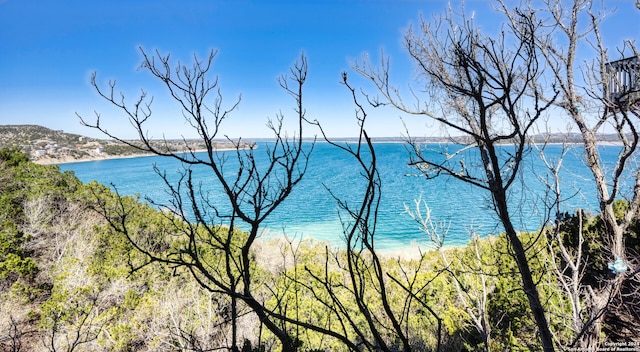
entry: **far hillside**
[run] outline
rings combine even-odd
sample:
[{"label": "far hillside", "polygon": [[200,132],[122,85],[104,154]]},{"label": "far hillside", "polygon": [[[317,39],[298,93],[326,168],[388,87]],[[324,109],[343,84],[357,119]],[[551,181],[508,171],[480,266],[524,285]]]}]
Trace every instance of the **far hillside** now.
[{"label": "far hillside", "polygon": [[[144,155],[145,153],[124,143],[107,139],[98,139],[53,129],[37,125],[0,125],[0,148],[17,148],[29,155],[32,161],[43,164],[92,160],[126,156]],[[536,135],[532,137],[535,143],[578,143],[580,137],[576,134],[568,133],[556,133],[547,135]],[[180,151],[185,150],[185,141],[180,139],[166,141],[156,140],[156,147],[167,148],[172,151]],[[461,137],[428,137],[415,141],[430,143],[469,143]],[[203,141],[196,139],[186,140],[190,148],[196,150],[205,150]],[[234,148],[233,144],[225,140],[216,141],[216,148],[221,149]],[[597,139],[605,143],[616,139],[615,135],[600,134]],[[402,138],[376,138],[375,141],[402,141]],[[242,148],[253,147],[254,142],[243,142]],[[130,140],[131,143],[136,144],[136,140]],[[350,141],[347,137],[344,141]]]},{"label": "far hillside", "polygon": [[65,132],[61,130],[55,130],[37,125],[0,125],[0,148],[6,147],[17,148],[28,154],[33,161],[56,162],[80,160],[103,156],[109,156],[133,154],[137,152],[134,148],[118,143]]},{"label": "far hillside", "polygon": [[0,147],[18,147],[29,148],[44,147],[48,144],[70,145],[97,140],[92,138],[70,133],[66,133],[61,130],[54,130],[38,125],[0,125]]},{"label": "far hillside", "polygon": [[[113,140],[94,138],[52,129],[37,125],[0,125],[0,148],[17,148],[28,154],[31,160],[43,164],[80,161],[146,154],[139,150],[124,143]],[[185,140],[177,140],[157,141],[158,147],[167,148],[173,151],[185,150]],[[187,140],[189,147],[196,150],[206,149],[204,143],[199,140]],[[218,141],[215,147],[220,149],[234,147],[229,141]],[[130,143],[137,144],[132,139]]]}]

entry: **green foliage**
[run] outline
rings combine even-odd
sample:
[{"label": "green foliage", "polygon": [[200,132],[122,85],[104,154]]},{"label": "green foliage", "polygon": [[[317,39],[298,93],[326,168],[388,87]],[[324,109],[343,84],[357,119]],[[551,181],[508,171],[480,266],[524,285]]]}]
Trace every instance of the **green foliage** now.
[{"label": "green foliage", "polygon": [[15,275],[22,278],[26,277],[30,277],[37,273],[38,269],[37,265],[33,259],[29,257],[25,258],[15,253],[10,253],[4,256],[4,260],[0,264],[0,278],[5,280],[8,276]]},{"label": "green foliage", "polygon": [[[0,292],[5,290],[17,281],[21,279],[29,280],[37,273],[38,269],[36,264],[25,247],[29,237],[19,228],[23,221],[23,213],[22,204],[27,197],[27,195],[20,187],[21,180],[16,177],[19,173],[15,172],[14,168],[22,165],[18,162],[13,167],[9,167],[13,163],[8,163],[3,166],[0,163],[0,171],[4,172],[8,176],[2,188],[2,194],[0,194],[0,242]],[[16,158],[9,156],[7,160],[18,160],[21,158]]]},{"label": "green foliage", "polygon": [[0,161],[5,162],[8,166],[13,167],[17,166],[21,164],[29,161],[29,157],[24,153],[17,147],[13,147],[9,148],[0,148]]},{"label": "green foliage", "polygon": [[41,144],[36,142],[47,141],[44,143],[52,143],[60,145],[68,145],[77,143],[81,140],[95,140],[90,138],[81,136],[76,134],[66,133],[60,130],[53,130],[42,126],[34,125],[0,125],[0,147],[15,144],[16,141],[20,141],[20,144]]},{"label": "green foliage", "polygon": [[[62,173],[54,166],[44,166],[22,161],[12,165],[0,162],[0,221],[0,280],[4,303],[12,295],[30,304],[30,320],[39,322],[37,328],[41,340],[55,332],[57,347],[64,347],[64,337],[80,332],[93,339],[83,342],[88,350],[177,350],[196,346],[213,348],[225,345],[214,337],[228,329],[229,298],[203,288],[183,269],[153,262],[141,250],[167,260],[187,254],[193,244],[211,276],[198,276],[202,283],[218,280],[236,284],[239,293],[243,286],[237,266],[220,271],[224,245],[230,246],[232,256],[238,257],[247,234],[236,229],[188,224],[133,197],[118,198],[109,188],[94,182],[84,185],[70,172]],[[528,350],[537,348],[536,330],[507,240],[503,235],[477,241],[466,246],[444,249],[445,264],[438,251],[425,252],[420,259],[383,259],[389,303],[394,311],[405,312],[402,324],[417,350],[434,350],[437,342],[437,316],[444,325],[443,347],[450,350],[483,350],[483,341],[455,288],[457,282],[471,306],[480,304],[477,294],[486,284],[487,294],[487,313],[491,330],[490,348],[494,350]],[[269,308],[280,314],[335,331],[342,331],[353,341],[358,340],[355,331],[341,324],[339,318],[350,317],[361,331],[367,331],[367,326],[353,297],[354,289],[346,270],[346,252],[329,249],[325,243],[303,241],[295,244],[287,242],[262,243],[260,251],[251,256],[253,287]],[[552,328],[559,338],[567,338],[566,325],[558,319],[566,314],[567,305],[548,266],[547,238],[534,233],[520,235],[529,249],[531,267],[543,300],[548,306]],[[587,241],[582,246],[589,261],[584,282],[595,285],[606,273],[607,258],[602,254],[602,223],[599,218],[582,215],[582,229],[578,214],[566,214],[561,225],[564,244],[575,249],[579,229]],[[344,349],[338,340],[291,324],[282,324],[304,351]],[[362,276],[361,288],[367,307],[383,325],[388,325],[372,271]],[[240,336],[243,351],[263,351],[275,348],[277,340],[263,329],[260,340],[255,339],[256,331],[245,327]],[[119,222],[109,225],[94,212],[101,209],[123,211],[127,229],[126,234],[118,230]],[[634,251],[638,248],[638,224],[633,222],[626,245]],[[362,270],[372,270],[370,255],[364,254],[358,258]],[[404,289],[393,278],[415,290],[415,297],[409,299]],[[38,203],[36,223],[28,209]],[[332,302],[332,296],[342,303],[340,314]],[[73,222],[74,211],[87,224]],[[390,335],[390,346],[401,346]],[[615,209],[625,209],[626,203],[618,202]],[[241,305],[243,315],[249,309]],[[36,247],[35,239],[44,244]]]},{"label": "green foliage", "polygon": [[124,155],[140,153],[141,151],[138,149],[134,147],[122,144],[108,144],[103,147],[103,152],[107,154],[114,155]]}]

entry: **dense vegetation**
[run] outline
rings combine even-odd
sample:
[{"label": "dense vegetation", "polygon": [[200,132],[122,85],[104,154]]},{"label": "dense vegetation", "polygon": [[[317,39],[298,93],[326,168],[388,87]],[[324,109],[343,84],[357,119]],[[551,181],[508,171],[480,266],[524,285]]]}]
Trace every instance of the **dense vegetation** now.
[{"label": "dense vegetation", "polygon": [[[217,50],[188,64],[140,48],[142,69],[162,83],[207,152],[197,154],[190,141],[157,141],[146,133],[153,97],[142,91],[137,97],[119,91],[114,81],[102,86],[94,73],[89,82],[101,98],[118,109],[140,138],[136,142],[108,132],[97,111],[93,117],[78,115],[82,124],[140,152],[174,159],[182,164],[178,181],[157,169],[170,199],[141,202],[97,184],[83,185],[69,173],[30,164],[16,149],[2,151],[2,243],[0,255],[3,343],[7,349],[90,350],[198,350],[261,351],[342,350],[379,352],[442,350],[597,350],[615,345],[626,349],[640,334],[638,222],[640,199],[637,154],[640,141],[637,124],[639,87],[620,77],[638,77],[635,41],[625,40],[613,59],[599,34],[604,15],[592,0],[522,2],[517,8],[498,0],[495,9],[503,18],[494,35],[481,31],[462,7],[408,29],[402,38],[417,73],[405,89],[390,80],[390,60],[382,54],[379,65],[365,57],[352,68],[372,85],[374,95],[352,86],[345,71],[341,83],[351,95],[359,135],[349,144],[332,142],[319,122],[306,117],[307,59],[303,54],[277,82],[294,101],[295,130],[290,132],[283,113],[267,121],[274,141],[261,153],[225,136],[224,122],[239,106],[241,97],[223,102],[220,87],[210,72]],[[435,158],[416,140],[408,136],[409,160],[426,178],[445,177],[461,180],[483,194],[504,235],[482,239],[473,236],[467,246],[445,249],[446,226],[431,223],[429,205],[406,211],[418,222],[435,249],[416,258],[384,256],[375,245],[381,234],[376,225],[383,189],[378,161],[367,127],[367,110],[387,105],[400,113],[420,116],[442,128],[442,137],[464,145],[461,152],[440,151]],[[313,147],[302,148],[309,127],[318,131],[322,139],[350,157],[360,176],[351,183],[363,195],[354,202],[344,201],[329,191],[341,213],[341,249],[321,243],[288,241],[262,243],[259,236],[265,220],[292,193],[306,173]],[[559,209],[568,195],[561,185],[562,158],[550,161],[544,150],[548,141],[570,141],[543,132],[544,142],[534,146],[531,141],[550,115],[564,117],[577,132],[597,195],[599,214],[562,214]],[[543,199],[531,199],[521,190],[525,156],[537,149],[545,173],[538,179],[548,191]],[[544,219],[536,233],[519,233],[513,219],[526,215],[524,203],[540,202]],[[596,138],[608,129],[620,150],[614,163],[603,160]],[[206,191],[206,183],[220,186],[226,209]],[[215,141],[224,137],[235,152],[221,155]],[[192,175],[196,172],[209,174],[202,183]],[[631,192],[623,192],[625,183],[636,185]],[[45,153],[58,154],[53,145]]]},{"label": "dense vegetation", "polygon": [[[95,183],[83,184],[70,172],[61,173],[57,167],[36,165],[16,149],[2,149],[0,156],[0,350],[15,351],[43,350],[56,351],[137,351],[212,350],[230,345],[229,298],[204,289],[182,269],[160,264],[143,265],[149,260],[121,233],[115,231],[96,210],[101,206],[127,205],[131,215],[127,219],[131,238],[160,253],[171,247],[179,248],[185,239],[177,234],[176,227],[190,226],[132,197],[119,198],[106,187]],[[472,239],[468,246],[430,251],[417,258],[385,258],[382,263],[389,274],[388,291],[393,310],[411,309],[403,324],[414,348],[421,350],[499,350],[536,349],[535,328],[506,239],[501,236],[484,239]],[[265,303],[287,316],[334,330],[340,322],[325,303],[327,294],[350,297],[342,251],[316,242],[293,243],[283,240],[259,245],[254,252],[253,278]],[[523,241],[532,248],[531,265],[549,314],[550,325],[558,336],[569,338],[570,332],[566,318],[570,313],[567,298],[560,291],[555,272],[551,268],[553,251],[543,231],[539,234],[521,234]],[[602,224],[599,218],[580,213],[566,215],[561,226],[567,246],[576,250],[577,231],[581,230],[586,240],[582,245],[589,261],[583,282],[596,288],[610,272],[600,252]],[[621,296],[612,298],[617,308],[607,317],[603,335],[611,341],[631,341],[639,333],[631,324],[637,311]],[[239,335],[244,341],[243,351],[272,350],[278,346],[277,339],[268,333],[249,309],[240,307],[241,321]],[[303,350],[345,350],[340,342],[326,335],[299,327],[292,333]],[[401,284],[397,286],[391,278],[402,278],[411,283],[418,306],[407,303]],[[372,284],[366,284],[369,309],[375,315],[383,309]],[[638,225],[634,224],[626,246],[636,255],[640,247]],[[345,299],[343,309],[354,312],[353,319],[360,319],[352,301]],[[333,289],[329,291],[320,285],[317,277],[331,278]],[[210,263],[217,263],[213,249],[207,254]],[[357,333],[351,331],[352,342],[357,343]],[[392,346],[399,341],[387,341]]]}]

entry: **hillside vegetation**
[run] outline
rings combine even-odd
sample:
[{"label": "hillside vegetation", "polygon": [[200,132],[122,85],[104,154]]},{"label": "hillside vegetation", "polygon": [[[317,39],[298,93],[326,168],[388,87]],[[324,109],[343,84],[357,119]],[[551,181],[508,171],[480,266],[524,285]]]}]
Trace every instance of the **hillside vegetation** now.
[{"label": "hillside vegetation", "polygon": [[[140,143],[136,140],[122,142],[112,140],[98,139],[65,132],[61,130],[54,130],[38,125],[0,125],[0,148],[17,148],[27,154],[32,161],[43,164],[53,164],[63,162],[84,161],[89,160],[123,156],[130,156],[149,153],[134,147]],[[533,141],[554,143],[579,142],[578,136],[574,134],[556,134],[551,136],[545,135],[533,136]],[[184,149],[184,140],[153,140],[154,145],[161,146],[165,141],[169,150],[179,151]],[[424,142],[432,143],[465,142],[464,138],[433,138],[415,139]],[[205,144],[198,140],[189,140],[188,145],[195,150],[205,150]],[[235,148],[229,141],[221,140],[214,143],[218,149]],[[598,135],[599,141],[606,142],[614,140],[615,135]],[[402,137],[377,138],[376,141],[403,141]],[[243,148],[249,148],[253,146],[254,142],[243,142]],[[135,145],[126,145],[127,142]]]},{"label": "hillside vegetation", "polygon": [[136,149],[117,142],[102,140],[65,132],[61,130],[53,130],[39,125],[0,125],[0,148],[18,148],[29,155],[30,159],[34,161],[51,163],[67,161],[84,160],[91,158],[134,154],[139,153]]},{"label": "hillside vegetation", "polygon": [[[83,161],[103,158],[138,155],[151,153],[139,149],[139,142],[135,140],[118,141],[92,138],[76,134],[68,133],[61,130],[53,130],[39,125],[0,125],[0,148],[17,148],[27,154],[32,161],[44,164],[52,164],[63,162]],[[172,151],[185,151],[185,141],[180,140],[155,140],[151,143],[159,148]],[[198,140],[187,140],[186,146],[194,150],[204,150],[205,144]],[[214,147],[220,149],[234,147],[233,143],[223,140],[214,142]],[[252,143],[242,142],[244,148],[252,147]]]},{"label": "hillside vegetation", "polygon": [[54,130],[38,125],[0,125],[0,144],[4,147],[36,146],[43,142],[56,143],[62,145],[71,145],[83,140],[92,141],[97,141],[94,139],[76,134],[66,133],[61,130]]},{"label": "hillside vegetation", "polygon": [[[137,229],[130,236],[137,243],[143,242],[158,250],[181,245],[182,238],[175,235],[175,226],[186,226],[169,215],[129,196],[120,201],[108,188],[96,183],[83,184],[70,172],[61,173],[57,167],[34,164],[16,149],[3,149],[0,155],[0,340],[1,351],[199,351],[223,349],[230,345],[229,298],[204,289],[185,272],[166,265],[146,264],[147,258],[121,233],[114,231],[96,209],[125,204],[131,213],[129,228]],[[404,278],[419,290],[413,299],[421,302],[420,309],[408,305],[401,285],[388,284],[393,309],[411,309],[404,324],[414,346],[422,350],[484,350],[483,340],[494,350],[536,349],[535,325],[531,320],[525,295],[519,288],[517,270],[504,237],[486,239],[472,239],[468,246],[424,253],[420,258],[386,258],[383,264],[393,277]],[[269,305],[289,316],[333,329],[339,321],[323,302],[326,293],[313,276],[339,279],[346,277],[341,251],[313,241],[298,243],[281,240],[262,244],[255,251],[254,281],[262,288],[259,296]],[[557,279],[548,264],[554,260],[543,250],[546,244],[543,237],[534,242],[535,236],[522,235],[527,244],[539,248],[532,264],[551,315],[550,323],[559,337],[568,337],[567,315],[569,303],[554,283]],[[260,351],[277,349],[277,340],[263,329],[258,319],[245,307],[241,311],[238,336],[243,342],[243,351]],[[583,246],[591,261],[585,281],[595,285],[608,270],[599,253],[598,231],[601,225],[598,218],[590,218],[581,225],[590,240]],[[609,340],[630,341],[638,336],[632,325],[633,313],[620,310],[608,318],[604,333]],[[299,327],[296,336],[303,351],[339,351],[345,348],[330,337]],[[564,229],[568,245],[572,244],[578,223],[576,215],[567,215]],[[343,280],[330,293],[348,298],[349,284]],[[369,308],[373,312],[383,309],[374,292],[370,292]],[[638,250],[637,225],[628,247]],[[478,322],[487,318],[486,337],[479,332]],[[355,312],[355,301],[343,300],[344,309]],[[357,333],[352,331],[353,342],[358,340]]]}]

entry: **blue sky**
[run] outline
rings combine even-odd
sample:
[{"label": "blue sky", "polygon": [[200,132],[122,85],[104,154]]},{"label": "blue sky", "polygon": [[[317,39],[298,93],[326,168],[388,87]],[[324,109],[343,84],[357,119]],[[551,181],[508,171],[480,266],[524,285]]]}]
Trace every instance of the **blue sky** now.
[{"label": "blue sky", "polygon": [[[409,24],[417,22],[421,13],[428,18],[441,12],[448,6],[446,1],[389,0],[221,1],[187,0],[178,1],[160,0],[0,0],[0,124],[37,124],[70,132],[99,137],[97,132],[80,125],[75,112],[91,119],[94,110],[99,112],[110,131],[126,137],[135,137],[124,117],[101,100],[89,85],[90,74],[95,71],[101,84],[116,78],[120,88],[132,100],[143,87],[155,96],[152,123],[147,127],[153,137],[194,136],[160,86],[144,70],[138,70],[141,57],[138,46],[150,51],[157,50],[188,63],[194,53],[203,57],[212,49],[219,50],[213,70],[218,75],[225,101],[230,102],[242,93],[241,106],[224,127],[226,133],[233,137],[269,137],[266,122],[280,111],[287,117],[293,118],[293,100],[278,87],[277,80],[303,52],[308,57],[309,69],[305,98],[308,118],[319,120],[333,136],[353,136],[356,132],[352,106],[347,90],[339,84],[341,71],[348,71],[355,84],[370,89],[350,68],[353,61],[368,52],[375,60],[382,49],[391,57],[392,70],[397,82],[405,82],[413,76],[413,68],[402,46],[402,34]],[[640,13],[631,0],[607,1],[607,6],[618,11],[605,22],[605,37],[611,44],[639,34]],[[403,132],[400,114],[392,110],[371,110],[370,131],[373,136],[400,136]],[[466,11],[475,11],[477,20],[488,29],[497,25],[496,16],[489,8],[489,1],[466,1]],[[431,135],[429,123],[417,117],[406,117],[405,121],[416,135]],[[310,129],[309,136],[318,132]]]}]

